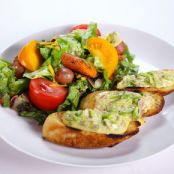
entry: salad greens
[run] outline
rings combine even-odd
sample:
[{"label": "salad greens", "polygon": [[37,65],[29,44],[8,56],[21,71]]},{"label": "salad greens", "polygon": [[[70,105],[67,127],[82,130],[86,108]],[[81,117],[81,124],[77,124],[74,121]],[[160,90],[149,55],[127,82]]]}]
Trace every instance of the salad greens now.
[{"label": "salad greens", "polygon": [[[12,64],[0,58],[0,97],[3,101],[3,106],[10,107],[10,101],[13,96],[17,95],[15,102],[15,109],[22,117],[32,118],[38,122],[39,124],[43,124],[45,120],[49,113],[55,112],[57,110],[46,111],[36,108],[24,94],[27,90],[31,79],[40,78],[46,78],[55,83],[55,75],[58,70],[64,67],[62,63],[61,58],[64,53],[67,53],[80,58],[85,59],[89,62],[96,68],[98,76],[94,78],[90,78],[84,75],[77,72],[72,72],[76,75],[71,84],[65,85],[63,86],[68,90],[68,94],[65,100],[62,104],[58,106],[57,111],[77,110],[80,102],[81,98],[94,91],[103,90],[111,90],[115,84],[122,80],[124,76],[129,75],[133,75],[137,74],[138,70],[138,66],[133,63],[134,57],[129,51],[128,46],[122,56],[122,60],[120,60],[118,64],[114,74],[112,80],[108,78],[107,73],[99,57],[97,57],[91,54],[90,53],[87,47],[87,40],[92,37],[99,37],[96,35],[97,29],[97,25],[98,24],[94,23],[89,24],[87,29],[77,29],[72,31],[65,35],[61,35],[54,38],[50,41],[39,41],[37,45],[37,49],[39,50],[39,53],[42,57],[42,63],[36,71],[30,71],[26,70],[22,78],[18,79],[15,75],[15,70]],[[114,32],[102,37],[111,43],[115,47],[122,41],[118,33]]]},{"label": "salad greens", "polygon": [[107,40],[115,47],[119,45],[122,41],[121,37],[120,37],[119,33],[115,32],[111,32],[113,33],[109,33],[106,37],[106,41]]},{"label": "salad greens", "polygon": [[82,46],[81,46],[80,42],[79,42],[75,39],[74,38],[67,35],[68,36],[61,36],[56,39],[57,43],[59,44],[61,48],[61,52],[63,53],[65,52],[71,54],[75,56],[81,56],[83,52]]},{"label": "salad greens", "polygon": [[128,49],[127,47],[127,51],[124,52],[123,56],[123,60],[122,60],[119,62],[117,71],[115,77],[115,82],[118,82],[122,80],[124,76],[129,75],[133,75],[138,73],[138,69],[139,69],[138,65],[136,65],[133,63],[134,59],[134,55],[130,54],[129,50]]},{"label": "salad greens", "polygon": [[27,72],[23,74],[23,77],[25,77],[29,79],[39,78],[44,77],[42,78],[47,78],[51,80],[53,80],[53,76],[49,69],[49,66],[47,65],[42,66],[40,69],[39,69],[35,71],[31,72]]},{"label": "salad greens", "polygon": [[44,122],[46,118],[51,112],[52,111],[44,111],[37,109],[31,104],[29,100],[25,94],[22,94],[18,96],[15,96],[15,98],[14,102],[12,106],[13,109],[17,111],[20,116],[28,118],[31,118],[35,120],[40,124],[42,125]]},{"label": "salad greens", "polygon": [[62,50],[57,42],[58,41],[51,42],[41,41],[43,42],[39,42],[38,49],[39,47],[40,53],[45,60],[43,64],[41,65],[44,66],[50,64],[51,64],[54,69],[57,69],[61,67],[61,60]]},{"label": "salad greens", "polygon": [[58,111],[71,110],[76,110],[78,106],[80,98],[87,90],[89,88],[89,84],[86,78],[84,77],[81,78],[76,81],[76,82],[69,86],[69,94],[66,99],[65,102],[58,107]]},{"label": "salad greens", "polygon": [[103,79],[102,84],[100,88],[100,90],[107,90],[112,89],[112,88],[114,84],[113,82],[115,81],[112,82],[112,81],[108,79],[106,72],[104,71],[103,75]]},{"label": "salad greens", "polygon": [[39,42],[39,47],[38,45],[41,54],[43,58],[53,66],[53,68],[57,69],[61,67],[61,58],[62,54],[66,52],[75,56],[78,56],[83,58],[86,50],[86,42],[88,38],[96,36],[97,24],[93,23],[90,23],[88,29],[86,30],[75,30],[70,33],[69,33],[66,35],[56,37],[54,42],[47,42],[45,41]]},{"label": "salad greens", "polygon": [[15,75],[15,71],[11,64],[8,62],[2,59],[0,59],[0,98],[4,99],[3,100],[3,104],[5,107],[9,107],[10,105],[10,97],[11,97],[22,92],[26,89],[27,89],[28,85],[28,79],[25,78],[17,79]]},{"label": "salad greens", "polygon": [[97,69],[97,71],[102,73],[104,69],[102,64],[99,58],[95,56],[95,57],[90,56],[86,59],[91,62],[92,62]]},{"label": "salad greens", "polygon": [[87,30],[83,30],[79,29],[75,30],[68,34],[66,35],[69,37],[71,37],[75,39],[80,43],[81,43],[81,45],[83,49],[86,48],[86,43],[87,39],[89,39],[91,37],[96,37],[97,24],[96,23],[92,23],[88,26]]}]

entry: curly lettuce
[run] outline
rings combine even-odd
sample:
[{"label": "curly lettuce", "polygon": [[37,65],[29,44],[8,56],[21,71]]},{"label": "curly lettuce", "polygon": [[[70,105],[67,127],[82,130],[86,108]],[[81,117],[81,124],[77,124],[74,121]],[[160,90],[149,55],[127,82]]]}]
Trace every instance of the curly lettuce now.
[{"label": "curly lettuce", "polygon": [[23,77],[30,78],[28,79],[41,78],[47,78],[51,80],[53,80],[53,75],[50,71],[49,68],[49,64],[48,66],[46,65],[44,66],[43,66],[37,70],[32,72],[28,72],[24,73]]},{"label": "curly lettuce", "polygon": [[22,94],[18,96],[17,95],[12,106],[13,109],[16,110],[20,117],[21,116],[26,118],[30,118],[37,121],[38,123],[38,124],[42,125],[49,114],[53,112],[51,111],[43,111],[36,108],[32,105],[26,95]]},{"label": "curly lettuce", "polygon": [[66,35],[62,36],[59,36],[54,39],[54,41],[49,42],[45,41],[39,42],[38,47],[40,51],[40,53],[47,63],[48,60],[49,62],[55,70],[61,67],[62,66],[61,61],[61,57],[63,53],[67,53],[71,54],[75,56],[81,57],[83,58],[85,54],[86,48],[86,43],[87,39],[91,37],[95,37],[96,35],[97,28],[97,24],[93,23],[91,23],[86,30],[78,29],[71,32]]},{"label": "curly lettuce", "polygon": [[72,110],[76,110],[78,106],[80,99],[80,98],[83,94],[84,93],[86,92],[89,86],[87,85],[89,85],[87,80],[85,79],[87,78],[82,77],[82,78],[73,83],[69,86],[69,93],[66,99],[63,104],[62,104],[58,107],[58,111]]},{"label": "curly lettuce", "polygon": [[139,67],[138,65],[134,64],[134,55],[130,54],[129,50],[128,49],[124,52],[123,56],[123,60],[122,60],[119,62],[115,77],[115,81],[118,82],[122,80],[124,76],[129,75],[134,75],[138,73]]},{"label": "curly lettuce", "polygon": [[40,53],[45,60],[42,66],[46,66],[45,65],[51,64],[54,69],[57,69],[61,67],[61,59],[62,51],[58,43],[56,42],[58,41],[51,42],[41,41],[43,42],[39,42],[38,47],[40,51]]},{"label": "curly lettuce", "polygon": [[74,30],[66,36],[71,37],[75,39],[81,43],[82,47],[82,48],[86,48],[86,41],[91,37],[96,37],[97,25],[96,23],[91,23],[87,26],[89,27],[85,30],[81,29]]},{"label": "curly lettuce", "polygon": [[0,59],[0,98],[4,99],[3,100],[3,104],[5,107],[9,107],[10,97],[20,93],[24,91],[28,86],[28,80],[25,78],[17,79],[15,75],[15,70],[10,63],[2,59]]}]

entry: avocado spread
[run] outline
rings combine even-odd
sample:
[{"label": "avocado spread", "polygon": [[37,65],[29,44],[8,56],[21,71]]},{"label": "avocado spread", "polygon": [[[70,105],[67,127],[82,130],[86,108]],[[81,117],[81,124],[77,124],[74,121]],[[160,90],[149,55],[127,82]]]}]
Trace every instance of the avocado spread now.
[{"label": "avocado spread", "polygon": [[97,132],[95,133],[114,134],[118,134],[120,135],[125,133],[131,121],[140,121],[144,111],[145,113],[152,103],[153,102],[152,97],[142,94],[124,91],[104,91],[95,95],[95,108],[93,109],[90,108],[82,110],[74,111],[66,111],[62,119],[63,123],[68,126],[74,128],[86,131]]},{"label": "avocado spread", "polygon": [[144,73],[140,73],[136,75],[128,75],[124,77],[122,81],[120,81],[117,85],[117,89],[123,89],[129,87],[149,87],[160,88],[164,88],[174,86],[174,71],[172,70],[163,70],[161,71],[152,71]]},{"label": "avocado spread", "polygon": [[131,117],[129,116],[122,117],[116,112],[102,112],[97,109],[84,109],[86,110],[71,111],[67,111],[63,118],[63,123],[68,126],[74,128],[86,131],[94,132],[98,133],[111,134],[122,134],[126,131],[129,124],[131,120]]}]

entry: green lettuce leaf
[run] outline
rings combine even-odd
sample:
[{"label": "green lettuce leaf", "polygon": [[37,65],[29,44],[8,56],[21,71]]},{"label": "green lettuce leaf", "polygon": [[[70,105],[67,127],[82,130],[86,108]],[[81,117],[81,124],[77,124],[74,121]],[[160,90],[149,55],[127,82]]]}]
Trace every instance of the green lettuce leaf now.
[{"label": "green lettuce leaf", "polygon": [[39,42],[38,49],[39,47],[40,53],[45,60],[42,66],[47,66],[45,65],[51,64],[54,69],[56,70],[62,66],[61,64],[61,60],[62,50],[59,45],[57,41],[51,42],[41,41],[43,42]]},{"label": "green lettuce leaf", "polygon": [[88,26],[87,30],[80,29],[74,30],[70,33],[69,32],[68,36],[73,38],[77,40],[81,43],[82,47],[82,48],[86,48],[86,41],[91,37],[96,37],[97,25],[96,23],[90,23]]},{"label": "green lettuce leaf", "polygon": [[47,65],[44,66],[37,70],[32,72],[28,72],[24,73],[23,77],[30,78],[28,79],[41,78],[47,78],[51,80],[53,80],[53,77],[50,71],[49,70]]},{"label": "green lettuce leaf", "polygon": [[28,79],[25,78],[17,79],[15,75],[15,70],[10,63],[2,59],[0,59],[0,98],[4,99],[3,100],[3,106],[6,107],[10,107],[10,97],[11,97],[22,92],[28,88],[28,83],[29,83]]},{"label": "green lettuce leaf", "polygon": [[65,52],[73,55],[81,57],[80,56],[82,55],[83,51],[83,50],[80,43],[75,39],[69,35],[65,35],[67,36],[61,36],[56,39],[56,40],[60,46],[61,48],[61,52],[63,53]]},{"label": "green lettuce leaf", "polygon": [[69,93],[64,103],[62,104],[58,107],[58,111],[72,110],[76,110],[78,106],[80,98],[83,93],[85,93],[88,88],[88,83],[86,79],[87,78],[82,77],[82,78],[78,80],[69,87]]},{"label": "green lettuce leaf", "polygon": [[122,41],[121,37],[120,37],[119,33],[115,32],[113,32],[111,33],[106,36],[106,40],[110,42],[114,47],[118,46]]},{"label": "green lettuce leaf", "polygon": [[122,80],[124,76],[129,75],[133,75],[138,73],[139,66],[134,64],[133,62],[134,60],[134,55],[130,54],[129,50],[127,49],[123,55],[123,60],[119,62],[117,70],[115,77],[115,82],[118,82]]},{"label": "green lettuce leaf", "polygon": [[15,99],[14,103],[12,107],[15,111],[16,110],[20,117],[21,116],[27,118],[33,119],[37,121],[40,125],[42,125],[49,114],[53,112],[54,111],[46,111],[40,110],[34,107],[30,102],[27,97],[23,94],[20,95],[15,98]]}]

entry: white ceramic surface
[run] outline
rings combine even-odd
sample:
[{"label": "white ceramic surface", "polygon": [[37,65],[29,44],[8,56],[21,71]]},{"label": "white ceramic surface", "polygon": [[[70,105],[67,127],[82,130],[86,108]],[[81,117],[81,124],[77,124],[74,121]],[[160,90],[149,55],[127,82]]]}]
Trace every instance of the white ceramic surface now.
[{"label": "white ceramic surface", "polygon": [[[33,122],[20,117],[12,110],[0,108],[0,137],[17,149],[37,158],[56,163],[61,164],[75,166],[107,166],[123,164],[135,161],[152,155],[168,147],[174,143],[174,137],[172,132],[174,131],[174,120],[172,117],[172,111],[174,108],[173,99],[174,95],[172,94],[166,97],[166,104],[162,112],[156,116],[146,119],[146,124],[141,129],[139,134],[128,140],[112,148],[108,148],[91,150],[84,150],[68,148],[49,143],[41,138],[41,127],[38,126]],[[155,37],[144,32],[129,28],[115,25],[108,25],[98,25],[103,35],[109,32],[116,31],[120,32],[123,39],[129,45],[130,51],[136,55],[136,62],[140,64],[141,70],[149,70],[159,68],[174,68],[173,62],[174,49],[171,45]],[[1,56],[9,60],[13,59],[23,45],[32,39],[47,39],[59,34],[63,34],[68,32],[72,25],[68,25],[64,26],[58,27],[37,33],[22,40],[14,44],[3,52]]]}]

